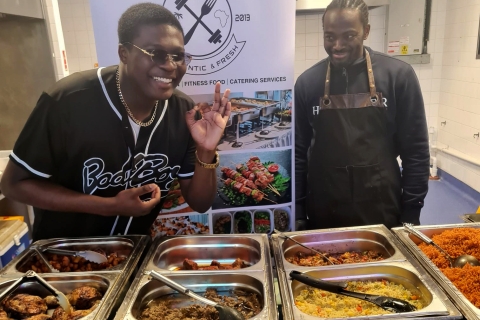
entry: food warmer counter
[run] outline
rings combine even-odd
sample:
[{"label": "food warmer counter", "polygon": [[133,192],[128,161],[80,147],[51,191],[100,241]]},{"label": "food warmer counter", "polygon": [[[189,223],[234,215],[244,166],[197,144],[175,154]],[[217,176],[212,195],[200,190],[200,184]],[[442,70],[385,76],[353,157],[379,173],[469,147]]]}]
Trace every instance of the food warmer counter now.
[{"label": "food warmer counter", "polygon": [[252,120],[256,119],[260,117],[260,110],[254,106],[235,103],[232,103],[232,110],[231,115],[228,121],[226,126],[228,127],[232,125],[232,122],[236,126],[235,131],[236,139],[233,145],[235,147],[241,147],[244,143],[239,142],[240,136],[240,124],[243,122]]},{"label": "food warmer counter", "polygon": [[[121,285],[116,279],[116,274],[96,274],[92,273],[78,274],[51,274],[41,275],[44,280],[53,287],[66,295],[70,293],[75,289],[84,286],[94,287],[102,294],[102,298],[99,304],[95,307],[91,313],[81,318],[83,320],[103,320],[107,319],[114,305],[117,295],[116,293],[121,290]],[[44,298],[52,294],[47,290],[38,282],[32,280],[24,283],[15,290],[15,294],[26,294],[33,295]],[[17,280],[15,279],[3,277],[0,280],[0,293],[5,290]]]},{"label": "food warmer counter", "polygon": [[474,214],[465,214],[460,216],[461,219],[466,223],[476,223],[480,222],[480,214],[476,214],[476,213]]},{"label": "food warmer counter", "polygon": [[[87,316],[81,319],[90,320],[107,320],[112,311],[116,309],[121,302],[120,300],[128,288],[129,279],[138,265],[143,252],[149,241],[149,237],[138,235],[125,235],[127,236],[109,237],[77,238],[62,238],[37,241],[15,258],[0,272],[0,292],[6,289],[29,270],[33,270],[54,287],[65,294],[69,293],[74,289],[84,285],[95,287],[103,295],[99,305]],[[67,271],[61,266],[60,270],[54,268],[48,261],[53,258],[44,252],[42,256],[46,259],[38,259],[38,251],[33,248],[38,246],[77,251],[86,250],[92,250],[105,253],[111,260],[104,265],[98,266],[97,270],[86,271],[74,270]],[[16,292],[23,293],[37,294],[42,297],[48,294],[41,290],[39,283],[33,280],[22,285]],[[115,264],[113,257],[119,258]]]},{"label": "food warmer counter", "polygon": [[[115,320],[124,319],[128,320],[139,319],[147,306],[152,306],[152,301],[159,301],[168,296],[173,299],[179,299],[181,306],[186,306],[196,303],[189,298],[182,296],[162,283],[150,277],[149,271],[153,270],[175,281],[201,295],[208,289],[212,288],[216,290],[219,295],[236,295],[237,290],[258,296],[261,308],[257,314],[249,319],[278,319],[273,286],[273,278],[269,244],[267,235],[230,235],[226,236],[177,236],[160,238],[154,242],[116,315]],[[233,270],[178,270],[184,267],[184,262],[187,257],[189,261],[194,261],[200,269],[211,264],[213,259],[223,265],[228,265],[240,258],[245,264],[245,268]],[[158,315],[159,320],[162,315]]]},{"label": "food warmer counter", "polygon": [[[417,246],[423,242],[415,236],[409,233],[402,227],[392,229],[393,232],[418,260],[422,265],[444,290],[453,302],[464,315],[466,319],[480,319],[480,309],[470,302],[453,284],[440,270],[421,250],[421,249]],[[430,238],[445,231],[454,229],[455,228],[480,228],[480,224],[474,223],[470,223],[466,224],[453,224],[439,225],[419,226],[413,227]]]},{"label": "food warmer counter", "polygon": [[[414,312],[400,313],[372,316],[372,318],[391,319],[401,319],[417,317],[440,319],[462,319],[462,315],[448,299],[441,289],[387,228],[383,225],[291,232],[284,234],[307,246],[330,254],[348,252],[364,252],[369,250],[382,254],[384,260],[371,262],[365,262],[319,266],[300,266],[286,261],[300,252],[306,255],[311,254],[307,249],[301,247],[290,240],[283,238],[277,234],[272,234],[272,242],[278,275],[283,307],[283,319],[319,320],[323,318],[302,312],[295,304],[295,299],[307,286],[295,280],[291,280],[289,275],[292,270],[303,272],[310,276],[334,282],[359,281],[388,281],[402,285],[411,292],[420,297],[426,306]],[[350,319],[362,319],[366,316],[358,317],[354,316]]]}]

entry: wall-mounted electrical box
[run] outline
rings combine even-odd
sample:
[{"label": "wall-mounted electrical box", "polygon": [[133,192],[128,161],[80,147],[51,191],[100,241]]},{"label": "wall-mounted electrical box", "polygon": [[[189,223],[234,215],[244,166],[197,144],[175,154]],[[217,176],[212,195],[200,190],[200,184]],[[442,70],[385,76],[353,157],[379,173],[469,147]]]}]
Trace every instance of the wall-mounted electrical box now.
[{"label": "wall-mounted electrical box", "polygon": [[12,15],[29,17],[34,18],[44,19],[44,15],[41,0],[0,0],[0,13]]},{"label": "wall-mounted electrical box", "polygon": [[387,43],[387,54],[394,56],[403,55],[419,55],[423,53],[425,24],[426,18],[426,0],[391,0],[389,7]]}]

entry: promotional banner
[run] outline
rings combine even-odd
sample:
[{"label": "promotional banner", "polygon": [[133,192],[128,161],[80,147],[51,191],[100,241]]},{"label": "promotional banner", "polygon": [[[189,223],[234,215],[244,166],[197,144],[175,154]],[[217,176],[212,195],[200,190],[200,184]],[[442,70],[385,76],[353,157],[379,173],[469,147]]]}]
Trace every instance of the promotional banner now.
[{"label": "promotional banner", "polygon": [[[211,209],[205,214],[199,214],[190,209],[182,196],[179,183],[174,181],[166,197],[163,207],[152,229],[152,235],[263,233],[270,233],[275,228],[285,232],[293,230],[295,223],[293,200],[293,164],[293,108],[295,17],[295,2],[290,0],[162,0],[153,2],[162,5],[171,11],[181,23],[185,34],[185,50],[194,56],[178,89],[189,95],[197,103],[204,102],[213,103],[214,84],[218,81],[222,84],[222,91],[229,88],[231,92],[232,114],[224,134],[217,147],[220,157],[220,165],[217,169],[217,193]],[[90,0],[97,53],[100,66],[118,65],[118,47],[117,24],[121,15],[128,7],[142,1],[134,0]]]}]

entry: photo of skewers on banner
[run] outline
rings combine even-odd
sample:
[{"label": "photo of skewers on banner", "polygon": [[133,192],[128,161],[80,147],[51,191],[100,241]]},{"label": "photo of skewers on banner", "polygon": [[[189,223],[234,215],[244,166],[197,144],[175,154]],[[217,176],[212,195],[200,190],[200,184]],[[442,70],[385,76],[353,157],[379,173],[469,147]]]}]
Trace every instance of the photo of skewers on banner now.
[{"label": "photo of skewers on banner", "polygon": [[214,202],[212,209],[263,205],[272,205],[291,201],[291,149],[287,150],[260,152],[250,154],[246,153],[236,154],[222,154],[220,166],[217,170],[218,186],[217,196]]}]

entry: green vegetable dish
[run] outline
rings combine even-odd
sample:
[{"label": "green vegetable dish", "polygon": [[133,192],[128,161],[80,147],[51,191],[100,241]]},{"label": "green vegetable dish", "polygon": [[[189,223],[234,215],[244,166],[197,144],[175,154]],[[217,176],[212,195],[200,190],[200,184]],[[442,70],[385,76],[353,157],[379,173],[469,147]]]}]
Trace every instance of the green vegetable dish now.
[{"label": "green vegetable dish", "polygon": [[269,212],[263,211],[256,211],[254,215],[254,229],[255,233],[269,233],[271,230],[271,221]]},{"label": "green vegetable dish", "polygon": [[236,206],[240,206],[245,205],[246,201],[247,203],[248,198],[245,194],[239,193],[235,191],[229,187],[222,187],[221,190],[226,196],[229,200],[231,205]]},{"label": "green vegetable dish", "polygon": [[234,232],[237,233],[251,233],[252,231],[252,218],[250,212],[246,211],[240,211],[235,213],[234,222]]}]

